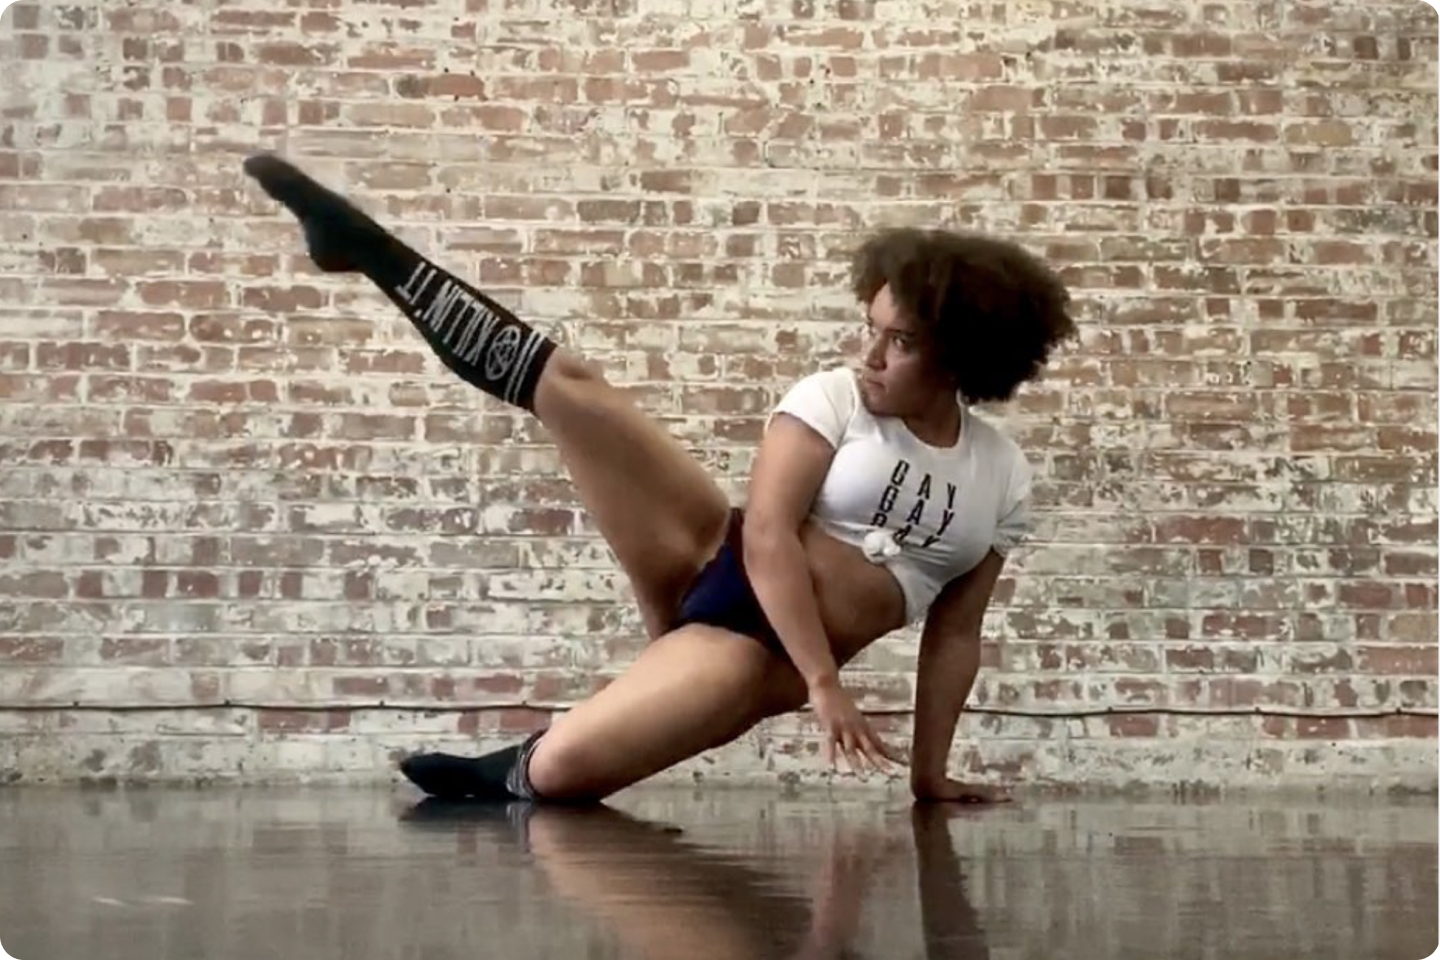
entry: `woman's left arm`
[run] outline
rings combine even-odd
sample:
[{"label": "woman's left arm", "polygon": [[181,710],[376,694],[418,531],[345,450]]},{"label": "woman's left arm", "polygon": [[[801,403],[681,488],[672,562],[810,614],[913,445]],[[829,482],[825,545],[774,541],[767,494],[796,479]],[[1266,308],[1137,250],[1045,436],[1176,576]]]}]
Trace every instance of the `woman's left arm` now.
[{"label": "woman's left arm", "polygon": [[959,715],[972,690],[979,666],[983,617],[1006,558],[992,549],[974,569],[948,583],[932,606],[924,624],[920,643],[910,776],[912,792],[917,800],[986,801],[996,799],[994,791],[966,786],[950,779],[946,773],[949,754]]}]

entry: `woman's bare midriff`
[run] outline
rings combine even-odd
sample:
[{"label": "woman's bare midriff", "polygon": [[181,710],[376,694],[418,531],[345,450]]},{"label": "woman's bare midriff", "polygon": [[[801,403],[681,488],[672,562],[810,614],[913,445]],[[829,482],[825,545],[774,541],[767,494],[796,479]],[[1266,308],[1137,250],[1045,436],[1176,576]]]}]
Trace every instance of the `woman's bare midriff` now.
[{"label": "woman's bare midriff", "polygon": [[808,560],[823,625],[838,663],[842,665],[875,640],[904,625],[905,605],[903,592],[892,574],[882,566],[869,562],[860,549],[833,538],[811,521],[801,527],[800,537]]}]

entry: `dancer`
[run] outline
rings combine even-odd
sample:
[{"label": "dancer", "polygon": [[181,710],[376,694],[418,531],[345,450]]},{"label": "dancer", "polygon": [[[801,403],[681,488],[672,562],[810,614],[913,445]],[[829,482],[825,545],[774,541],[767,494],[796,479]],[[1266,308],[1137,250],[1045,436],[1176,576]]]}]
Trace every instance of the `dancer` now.
[{"label": "dancer", "polygon": [[[761,720],[810,705],[826,733],[826,757],[833,770],[839,754],[857,775],[905,764],[917,799],[990,801],[996,794],[948,778],[946,764],[957,720],[978,670],[981,622],[1006,556],[1030,523],[1031,469],[1018,445],[968,409],[970,403],[1007,399],[1040,373],[1056,345],[1074,333],[1067,291],[1050,269],[1011,242],[934,230],[889,229],[868,238],[854,254],[853,289],[864,311],[867,341],[855,367],[819,370],[793,384],[771,415],[753,468],[746,505],[735,508],[698,463],[594,364],[559,346],[489,297],[409,247],[345,199],[279,157],[260,153],[245,160],[245,171],[298,219],[311,258],[322,271],[365,275],[402,311],[451,371],[489,395],[536,415],[552,436],[581,501],[631,584],[651,641],[622,676],[521,742],[476,758],[429,752],[404,759],[401,772],[432,796],[593,802],[741,735]],[[908,758],[881,741],[841,684],[840,668],[875,639],[912,622],[922,625],[912,746]]]}]

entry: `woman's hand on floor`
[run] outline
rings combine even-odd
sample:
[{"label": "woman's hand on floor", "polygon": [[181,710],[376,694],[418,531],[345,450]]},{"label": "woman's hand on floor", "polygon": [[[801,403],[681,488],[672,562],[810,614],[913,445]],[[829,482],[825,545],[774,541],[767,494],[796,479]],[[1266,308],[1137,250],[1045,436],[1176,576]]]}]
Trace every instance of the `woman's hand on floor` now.
[{"label": "woman's hand on floor", "polygon": [[976,804],[1009,803],[1013,799],[1000,788],[977,785],[964,784],[947,777],[934,783],[912,782],[912,792],[916,800],[922,802],[942,802]]},{"label": "woman's hand on floor", "polygon": [[[892,764],[906,765],[907,759],[903,754],[882,741],[837,680],[815,685],[810,690],[811,706],[826,733],[826,758],[833,771],[836,765],[837,750],[844,755],[852,772],[863,777],[870,769],[883,775],[893,772]],[[868,763],[862,765],[861,757]]]}]

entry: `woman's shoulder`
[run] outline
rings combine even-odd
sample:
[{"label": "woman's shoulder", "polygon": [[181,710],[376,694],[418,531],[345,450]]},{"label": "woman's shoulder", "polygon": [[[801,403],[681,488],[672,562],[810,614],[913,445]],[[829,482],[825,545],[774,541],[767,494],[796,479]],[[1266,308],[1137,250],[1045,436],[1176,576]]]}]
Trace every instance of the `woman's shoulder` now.
[{"label": "woman's shoulder", "polygon": [[800,378],[796,383],[810,383],[839,395],[857,396],[858,392],[857,373],[852,369],[843,365],[823,367]]},{"label": "woman's shoulder", "polygon": [[972,439],[976,448],[982,452],[986,458],[1003,469],[1006,474],[1018,479],[1028,478],[1032,471],[1028,458],[1020,441],[990,414],[969,406],[967,410],[967,419],[973,430]]},{"label": "woman's shoulder", "polygon": [[816,430],[834,446],[838,446],[858,408],[858,390],[853,372],[844,367],[830,367],[805,375],[790,385],[772,411],[771,417],[783,413],[798,418]]},{"label": "woman's shoulder", "polygon": [[808,399],[812,402],[821,402],[843,416],[853,415],[860,401],[857,373],[846,366],[826,367],[803,376],[792,382],[785,392],[787,399]]}]

